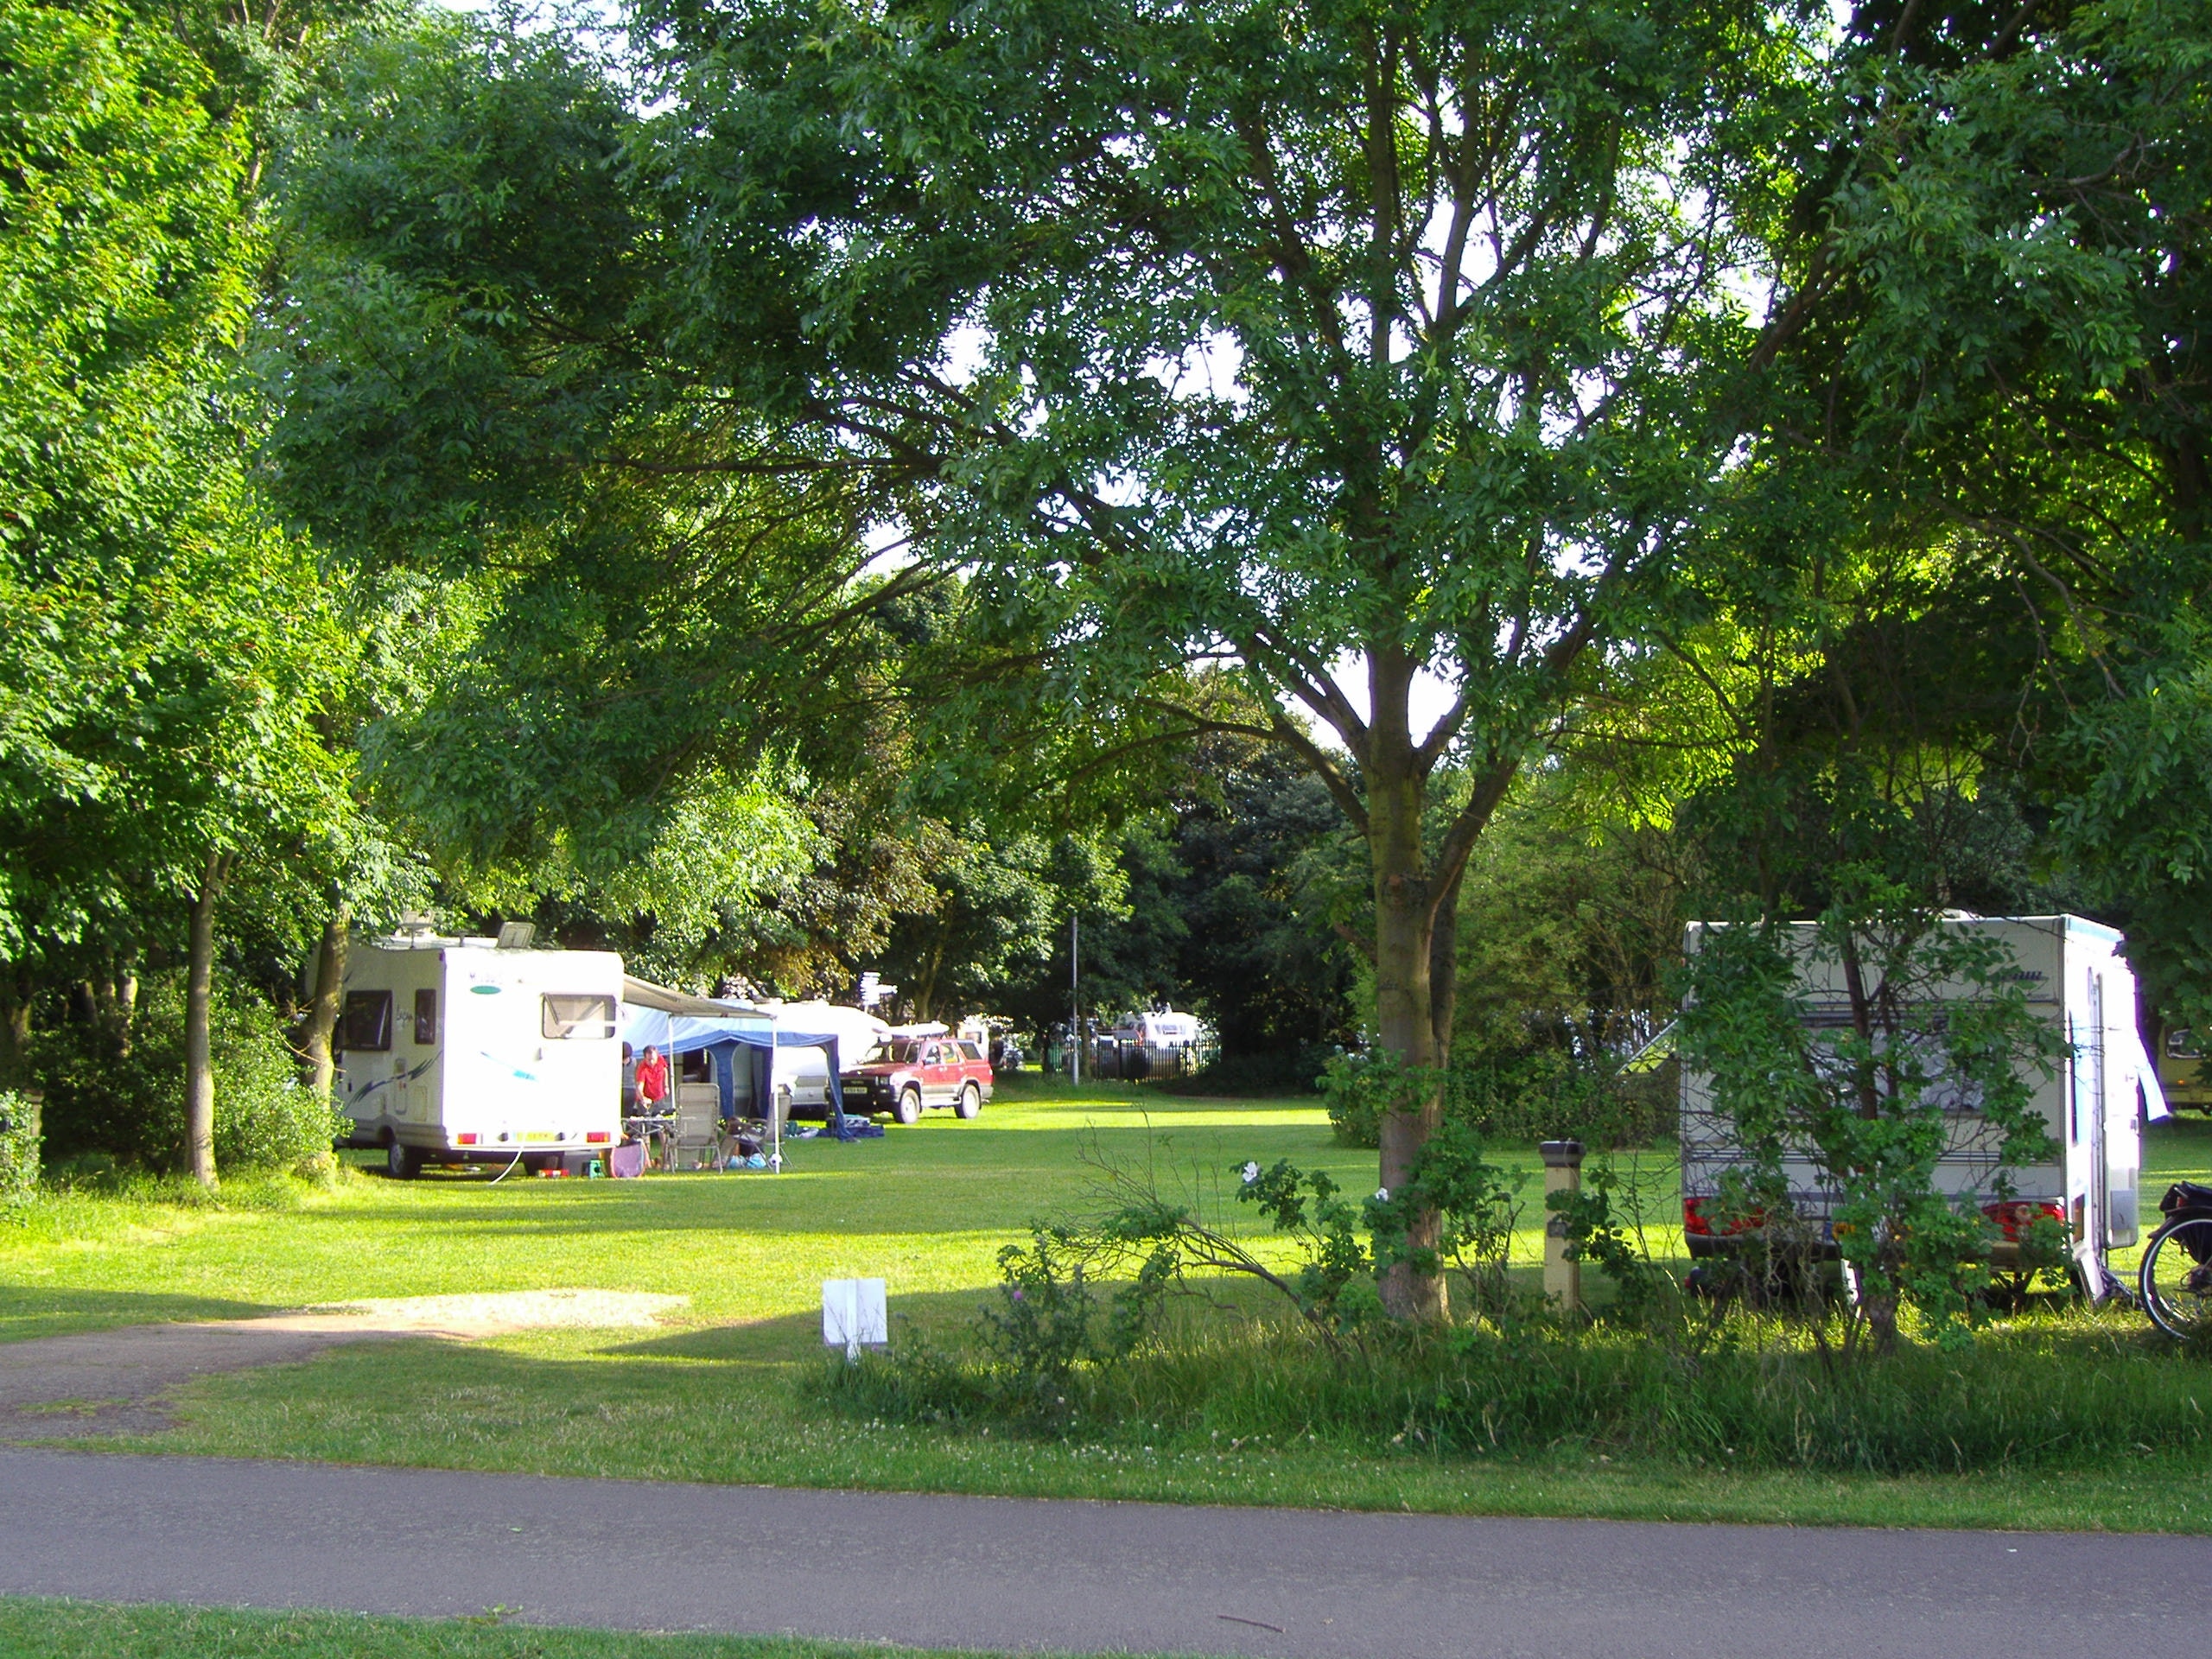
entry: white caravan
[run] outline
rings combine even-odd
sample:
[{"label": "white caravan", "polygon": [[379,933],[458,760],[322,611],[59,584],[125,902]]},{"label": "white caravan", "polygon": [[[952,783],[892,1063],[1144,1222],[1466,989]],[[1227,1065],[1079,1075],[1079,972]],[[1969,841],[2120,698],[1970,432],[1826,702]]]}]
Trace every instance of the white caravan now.
[{"label": "white caravan", "polygon": [[[2074,915],[1987,918],[1954,912],[1940,925],[1993,935],[2011,951],[2011,976],[2024,988],[2030,1010],[2058,1037],[2064,1057],[2053,1077],[2037,1083],[2034,1100],[2058,1149],[2053,1162],[2010,1170],[2013,1209],[2000,1211],[1993,1183],[1997,1172],[1996,1137],[1979,1115],[1962,1103],[1947,1110],[1948,1143],[1935,1179],[1939,1191],[1977,1201],[2008,1238],[2040,1214],[2064,1223],[2085,1284],[2101,1294],[2107,1281],[2101,1253],[2136,1243],[2139,1232],[2140,1104],[2153,1118],[2166,1116],[2166,1107],[2137,1029],[2136,987],[2115,931]],[[1685,1232],[1694,1258],[1724,1254],[1729,1244],[1704,1212],[1719,1193],[1722,1174],[1749,1159],[1727,1118],[1713,1109],[1709,1077],[1684,1068],[1681,1081],[1680,1136]],[[1800,977],[1814,1028],[1847,1027],[1852,1013],[1838,963],[1809,959],[1814,927],[1802,923],[1791,927],[1805,958]],[[1784,1166],[1800,1215],[1825,1223],[1831,1197],[1810,1160],[1793,1157]],[[1694,955],[1707,925],[1691,925],[1685,948]],[[1999,1262],[2013,1253],[2000,1243]]]},{"label": "white caravan", "polygon": [[602,1156],[620,1139],[621,1063],[616,1020],[624,982],[621,957],[612,952],[501,948],[494,939],[422,935],[354,945],[349,951],[338,1032],[336,1104],[353,1122],[347,1145],[384,1148],[391,1175],[411,1179],[427,1163],[517,1163],[533,1172]]}]

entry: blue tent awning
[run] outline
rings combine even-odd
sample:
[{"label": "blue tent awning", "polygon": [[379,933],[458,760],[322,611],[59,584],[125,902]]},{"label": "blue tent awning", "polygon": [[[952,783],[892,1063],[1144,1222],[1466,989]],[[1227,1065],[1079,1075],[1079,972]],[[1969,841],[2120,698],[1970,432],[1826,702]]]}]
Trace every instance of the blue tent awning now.
[{"label": "blue tent awning", "polygon": [[668,1001],[680,1004],[682,1012],[626,999],[620,1021],[620,1038],[636,1052],[652,1046],[672,1058],[699,1052],[709,1054],[723,1119],[735,1116],[734,1074],[738,1054],[746,1054],[755,1101],[766,1102],[770,1089],[770,1053],[777,1047],[820,1047],[827,1052],[829,1091],[833,1118],[841,1122],[845,1116],[840,1077],[839,1039],[833,1033],[779,1029],[766,1013],[734,1005],[711,1012],[706,1001],[664,993]]}]

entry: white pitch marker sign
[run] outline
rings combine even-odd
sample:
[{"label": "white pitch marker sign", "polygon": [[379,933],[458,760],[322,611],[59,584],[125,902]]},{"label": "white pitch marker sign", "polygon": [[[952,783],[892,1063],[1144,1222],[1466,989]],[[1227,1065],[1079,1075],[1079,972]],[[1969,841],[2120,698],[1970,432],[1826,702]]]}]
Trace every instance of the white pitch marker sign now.
[{"label": "white pitch marker sign", "polygon": [[849,1363],[856,1363],[862,1348],[887,1346],[887,1281],[878,1278],[863,1279],[834,1279],[823,1281],[823,1332],[825,1346],[842,1349]]}]

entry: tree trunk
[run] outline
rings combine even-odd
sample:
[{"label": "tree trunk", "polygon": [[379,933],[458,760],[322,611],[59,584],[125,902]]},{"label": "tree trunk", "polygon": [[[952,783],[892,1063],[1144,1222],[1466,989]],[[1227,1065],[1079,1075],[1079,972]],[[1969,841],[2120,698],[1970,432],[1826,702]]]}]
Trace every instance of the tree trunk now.
[{"label": "tree trunk", "polygon": [[954,924],[952,913],[949,908],[941,918],[934,945],[924,968],[913,1000],[914,1018],[917,1023],[925,1023],[932,1018],[936,986]]},{"label": "tree trunk", "polygon": [[1465,863],[1452,877],[1434,907],[1430,957],[1430,1007],[1436,1066],[1441,1071],[1448,1067],[1456,1011],[1457,938],[1457,914],[1465,868]]},{"label": "tree trunk", "polygon": [[21,1082],[25,1073],[27,1052],[32,1033],[32,1007],[27,975],[14,963],[0,965],[0,1087],[11,1087]]},{"label": "tree trunk", "polygon": [[137,984],[136,975],[111,957],[108,972],[99,979],[87,982],[85,988],[93,1022],[106,1041],[112,1058],[118,1060],[128,1058],[131,1046],[131,1027],[135,1014]]},{"label": "tree trunk", "polygon": [[[1422,841],[1423,782],[1409,760],[1377,743],[1368,780],[1369,840],[1376,899],[1376,973],[1377,1035],[1382,1047],[1411,1068],[1428,1071],[1439,1062],[1432,982],[1435,906],[1425,870]],[[1440,1093],[1432,1084],[1417,1098],[1384,1114],[1381,1126],[1380,1185],[1388,1192],[1403,1185],[1440,1116]],[[1427,1322],[1442,1320],[1448,1312],[1443,1280],[1400,1263],[1384,1274],[1380,1288],[1386,1308],[1396,1318]],[[1439,1219],[1433,1213],[1416,1216],[1409,1230],[1409,1244],[1433,1249],[1439,1239]]]},{"label": "tree trunk", "polygon": [[343,982],[347,958],[349,913],[342,900],[323,929],[315,956],[314,981],[303,1046],[311,1074],[311,1085],[318,1101],[328,1103],[334,1087],[333,1040],[343,1001]]},{"label": "tree trunk", "polygon": [[201,880],[192,902],[189,927],[186,1020],[187,1147],[190,1173],[204,1187],[213,1188],[217,1179],[213,1146],[214,1088],[212,1069],[211,1006],[215,909],[228,862],[219,853],[208,854]]}]

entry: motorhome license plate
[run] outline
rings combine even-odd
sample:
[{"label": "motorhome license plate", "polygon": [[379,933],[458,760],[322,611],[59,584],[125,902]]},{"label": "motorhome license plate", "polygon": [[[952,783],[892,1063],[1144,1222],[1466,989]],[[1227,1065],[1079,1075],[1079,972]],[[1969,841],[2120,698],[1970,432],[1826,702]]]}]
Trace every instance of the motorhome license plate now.
[{"label": "motorhome license plate", "polygon": [[552,1132],[525,1132],[522,1138],[524,1142],[529,1143],[552,1142],[556,1138]]}]

